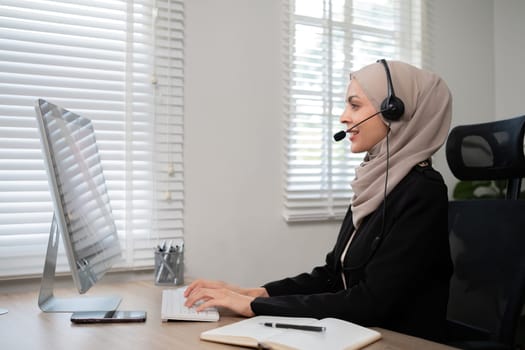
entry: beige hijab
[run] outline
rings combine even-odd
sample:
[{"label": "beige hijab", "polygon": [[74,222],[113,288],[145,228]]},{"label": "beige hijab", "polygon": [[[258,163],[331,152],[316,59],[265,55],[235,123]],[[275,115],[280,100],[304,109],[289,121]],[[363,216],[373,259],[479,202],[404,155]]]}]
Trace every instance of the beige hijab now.
[{"label": "beige hijab", "polygon": [[[389,165],[387,189],[387,195],[404,178],[415,165],[430,158],[444,143],[448,134],[451,121],[452,99],[450,92],[445,82],[437,75],[402,62],[388,61],[395,95],[403,101],[405,106],[405,112],[399,121],[391,121],[389,139]],[[367,152],[363,163],[356,170],[356,176],[351,185],[354,193],[351,206],[353,215],[354,227],[359,227],[362,219],[377,209],[384,199],[384,189],[386,170],[387,146],[386,137]],[[385,69],[381,63],[374,63],[351,74],[351,79],[357,80],[366,95],[379,112],[381,103],[387,96],[387,82]]]}]

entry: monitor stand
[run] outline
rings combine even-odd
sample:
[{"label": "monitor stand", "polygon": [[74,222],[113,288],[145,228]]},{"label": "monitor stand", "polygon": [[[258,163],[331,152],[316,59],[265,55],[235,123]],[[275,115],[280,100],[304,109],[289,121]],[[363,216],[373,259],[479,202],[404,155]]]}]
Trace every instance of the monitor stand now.
[{"label": "monitor stand", "polygon": [[89,296],[65,298],[58,298],[54,296],[54,284],[57,258],[58,246],[60,234],[56,219],[54,214],[51,226],[49,239],[41,286],[39,295],[38,304],[41,310],[45,312],[66,312],[89,311],[109,311],[116,310],[122,299],[118,296],[105,296],[97,297]]},{"label": "monitor stand", "polygon": [[4,308],[0,308],[0,315],[7,314],[8,312],[8,310]]}]

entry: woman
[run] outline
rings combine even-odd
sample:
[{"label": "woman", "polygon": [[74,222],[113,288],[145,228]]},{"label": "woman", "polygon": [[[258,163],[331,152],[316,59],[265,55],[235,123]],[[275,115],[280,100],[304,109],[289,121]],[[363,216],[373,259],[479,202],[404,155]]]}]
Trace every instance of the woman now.
[{"label": "woman", "polygon": [[346,125],[352,152],[367,152],[364,161],[356,170],[356,176],[352,183],[354,197],[342,224],[338,238],[332,251],[327,254],[325,265],[314,268],[311,272],[269,283],[259,288],[243,288],[216,281],[198,280],[190,284],[185,293],[187,297],[186,305],[191,306],[198,300],[206,301],[197,310],[212,306],[226,307],[244,316],[269,315],[324,318],[333,317],[347,320],[364,326],[376,326],[434,340],[443,340],[450,277],[452,272],[447,233],[447,189],[440,174],[432,168],[430,158],[441,146],[447,137],[451,119],[451,94],[444,81],[437,75],[401,62],[388,62],[382,60],[353,73],[347,90],[346,105],[340,121]]}]

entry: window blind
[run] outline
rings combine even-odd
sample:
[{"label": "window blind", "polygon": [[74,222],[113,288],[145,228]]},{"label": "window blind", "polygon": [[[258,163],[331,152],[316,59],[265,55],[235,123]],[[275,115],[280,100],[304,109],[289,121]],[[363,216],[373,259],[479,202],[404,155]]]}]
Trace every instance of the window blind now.
[{"label": "window blind", "polygon": [[421,66],[421,0],[285,0],[284,5],[284,19],[285,55],[284,64],[286,95],[285,113],[287,118],[286,149],[287,156],[286,160],[284,217],[288,221],[341,219],[349,206],[352,194],[350,184],[355,175],[354,170],[362,160],[365,154],[352,154],[347,140],[336,144],[333,140],[333,134],[342,129],[339,118],[344,108],[346,88],[349,81],[349,73],[381,58],[401,60]]},{"label": "window blind", "polygon": [[[34,105],[37,98],[43,98],[91,119],[95,129],[102,164],[124,257],[116,268],[132,269],[153,266],[153,246],[162,240],[183,240],[183,169],[182,165],[183,139],[183,80],[184,2],[172,0],[85,0],[63,1],[29,0],[1,0],[0,6],[0,277],[38,275],[42,272],[53,211],[38,133]],[[61,244],[59,252],[57,271],[64,272],[69,270]]]}]

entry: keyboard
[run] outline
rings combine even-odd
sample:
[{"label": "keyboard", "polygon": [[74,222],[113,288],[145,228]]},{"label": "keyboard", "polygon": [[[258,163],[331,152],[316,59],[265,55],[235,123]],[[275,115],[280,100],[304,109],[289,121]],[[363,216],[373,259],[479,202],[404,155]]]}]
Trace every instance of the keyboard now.
[{"label": "keyboard", "polygon": [[218,321],[220,317],[218,310],[215,308],[208,308],[200,312],[195,311],[195,306],[189,308],[183,305],[185,301],[184,292],[185,288],[178,288],[176,289],[166,289],[162,291],[162,296],[161,317],[162,321],[176,320],[187,321],[207,321],[209,322]]}]

